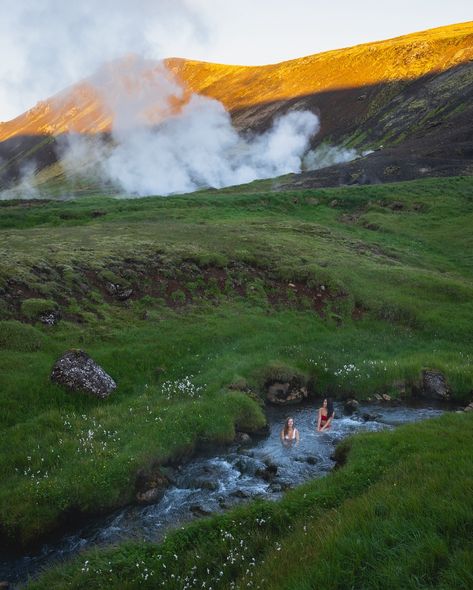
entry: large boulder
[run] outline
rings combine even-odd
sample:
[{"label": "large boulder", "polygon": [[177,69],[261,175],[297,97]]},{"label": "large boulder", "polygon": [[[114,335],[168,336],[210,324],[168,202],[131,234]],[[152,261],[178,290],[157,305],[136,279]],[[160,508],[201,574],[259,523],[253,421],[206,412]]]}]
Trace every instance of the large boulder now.
[{"label": "large boulder", "polygon": [[125,301],[129,299],[133,294],[133,289],[128,287],[121,286],[120,284],[116,284],[111,282],[106,282],[105,287],[107,293],[120,301]]},{"label": "large boulder", "polygon": [[236,442],[243,445],[247,444],[251,444],[252,440],[250,435],[246,433],[242,432],[237,432],[235,436],[235,442]]},{"label": "large boulder", "polygon": [[309,385],[307,376],[295,368],[278,362],[274,362],[264,368],[262,382],[267,402],[277,405],[287,405],[299,403],[308,397],[308,389]]},{"label": "large boulder", "polygon": [[136,492],[135,496],[136,500],[139,504],[150,504],[155,503],[161,499],[170,482],[169,478],[156,468],[149,473],[141,470],[137,475],[135,486]]},{"label": "large boulder", "polygon": [[192,514],[196,516],[208,516],[212,514],[212,511],[201,504],[190,505],[189,509]]},{"label": "large boulder", "polygon": [[421,396],[432,399],[443,400],[450,400],[450,391],[445,377],[441,372],[434,370],[427,369],[422,371],[422,379]]},{"label": "large boulder", "polygon": [[53,326],[57,324],[61,318],[61,313],[57,310],[54,310],[40,314],[38,318],[41,323],[48,326]]},{"label": "large boulder", "polygon": [[59,360],[54,365],[50,376],[52,381],[74,392],[81,392],[89,394],[101,399],[108,397],[116,388],[116,383],[91,357],[81,350],[70,350],[63,354]]},{"label": "large boulder", "polygon": [[381,415],[376,413],[363,413],[361,416],[361,417],[364,422],[375,421],[379,420],[381,417]]},{"label": "large boulder", "polygon": [[356,399],[352,398],[345,400],[344,407],[344,412],[349,415],[351,415],[357,411],[358,411],[359,407],[359,403]]},{"label": "large boulder", "polygon": [[266,481],[272,481],[277,474],[278,470],[278,466],[274,463],[271,458],[265,458],[263,461],[265,465],[261,468],[257,469],[255,475],[262,478]]}]

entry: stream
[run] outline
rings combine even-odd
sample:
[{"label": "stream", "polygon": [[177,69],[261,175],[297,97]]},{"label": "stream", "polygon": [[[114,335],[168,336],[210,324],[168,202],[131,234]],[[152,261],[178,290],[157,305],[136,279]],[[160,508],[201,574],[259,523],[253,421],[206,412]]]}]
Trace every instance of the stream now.
[{"label": "stream", "polygon": [[[321,433],[315,431],[316,406],[308,404],[297,406],[266,409],[270,432],[266,438],[253,439],[248,444],[231,446],[204,454],[171,471],[172,484],[157,503],[149,505],[130,505],[107,516],[97,518],[53,543],[44,544],[38,552],[21,556],[8,556],[0,553],[0,580],[7,580],[12,584],[23,582],[57,561],[71,557],[78,552],[95,545],[115,544],[126,539],[153,541],[160,541],[167,531],[193,519],[225,510],[237,504],[256,498],[279,500],[284,490],[323,475],[333,469],[334,463],[331,458],[335,445],[344,438],[357,432],[390,429],[398,425],[438,416],[446,410],[445,405],[415,405],[361,404],[356,415],[344,416],[342,404],[335,404],[335,418],[331,430]],[[300,433],[300,444],[282,445],[279,436],[286,416],[292,416]],[[366,422],[363,418],[363,414],[369,414],[371,419]]]}]

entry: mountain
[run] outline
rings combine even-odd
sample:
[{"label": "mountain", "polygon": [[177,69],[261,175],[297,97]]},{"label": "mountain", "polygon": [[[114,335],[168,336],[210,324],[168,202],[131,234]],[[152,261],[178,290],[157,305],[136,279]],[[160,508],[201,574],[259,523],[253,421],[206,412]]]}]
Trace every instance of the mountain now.
[{"label": "mountain", "polygon": [[[321,129],[315,140],[314,146],[323,142],[360,151],[377,150],[366,158],[327,170],[308,173],[296,181],[310,186],[351,182],[374,182],[427,175],[470,173],[473,148],[472,132],[473,108],[473,21],[411,34],[394,39],[337,50],[266,66],[231,66],[174,58],[165,60],[165,64],[188,91],[220,100],[231,114],[235,126],[240,130],[265,130],[275,117],[291,109],[309,109],[320,115]],[[69,131],[87,134],[105,133],[111,130],[113,118],[93,80],[89,78],[42,102],[13,120],[0,124],[0,157],[3,161],[0,180],[4,185],[16,180],[27,161],[38,171],[56,161],[55,137]],[[132,58],[128,58],[106,66],[119,77]],[[148,61],[146,75],[151,77],[161,64]]]}]

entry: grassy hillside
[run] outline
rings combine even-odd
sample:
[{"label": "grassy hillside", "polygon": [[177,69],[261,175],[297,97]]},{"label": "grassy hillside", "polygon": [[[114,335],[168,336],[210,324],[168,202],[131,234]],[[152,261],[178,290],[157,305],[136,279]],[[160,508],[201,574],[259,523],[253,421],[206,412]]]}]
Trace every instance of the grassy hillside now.
[{"label": "grassy hillside", "polygon": [[[473,179],[453,178],[392,185],[276,193],[269,191],[269,181],[247,187],[184,197],[117,200],[99,196],[64,202],[2,202],[0,207],[1,293],[0,352],[0,470],[0,534],[4,542],[27,545],[58,527],[72,515],[108,510],[133,498],[137,473],[190,452],[199,441],[229,441],[236,429],[258,429],[265,421],[256,399],[268,374],[298,373],[307,381],[311,395],[357,395],[365,398],[379,391],[408,396],[418,386],[422,368],[440,369],[446,376],[456,399],[468,399],[473,388],[472,343],[473,297]],[[49,373],[56,358],[67,348],[84,348],[118,381],[118,390],[105,402],[66,393],[49,382]],[[40,323],[45,312],[60,318],[54,327]],[[244,391],[229,390],[237,382]]]}]

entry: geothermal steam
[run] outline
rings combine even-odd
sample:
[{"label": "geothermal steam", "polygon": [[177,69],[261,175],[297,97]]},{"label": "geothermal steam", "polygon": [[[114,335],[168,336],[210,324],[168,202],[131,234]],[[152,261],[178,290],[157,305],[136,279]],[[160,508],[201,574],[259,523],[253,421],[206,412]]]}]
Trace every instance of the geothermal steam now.
[{"label": "geothermal steam", "polygon": [[134,130],[127,134],[120,134],[118,143],[105,159],[102,165],[103,172],[113,183],[121,186],[126,192],[141,195],[191,192],[203,187],[221,188],[227,186],[245,183],[258,179],[278,176],[290,172],[300,172],[303,156],[309,146],[310,138],[318,128],[318,119],[310,112],[293,112],[276,121],[268,132],[250,139],[243,139],[233,128],[230,117],[219,102],[200,96],[193,96],[185,106],[180,114],[167,120],[155,130],[145,129]]},{"label": "geothermal steam", "polygon": [[188,95],[164,66],[136,59],[130,59],[118,67],[108,65],[91,80],[112,115],[113,122],[111,142],[99,141],[70,135],[63,159],[64,168],[74,175],[78,165],[100,175],[103,181],[110,183],[129,194],[139,195],[185,193],[208,187],[218,188],[301,171],[304,156],[308,151],[311,139],[319,129],[319,119],[309,111],[293,111],[276,120],[268,131],[259,135],[241,136],[233,126],[230,116],[218,101],[199,95]]}]

